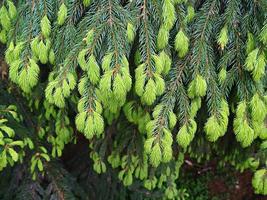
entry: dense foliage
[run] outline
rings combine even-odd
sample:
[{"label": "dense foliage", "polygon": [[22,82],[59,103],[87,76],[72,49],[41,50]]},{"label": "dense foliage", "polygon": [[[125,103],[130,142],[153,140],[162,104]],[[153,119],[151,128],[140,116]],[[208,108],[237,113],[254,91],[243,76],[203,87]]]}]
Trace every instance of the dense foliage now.
[{"label": "dense foliage", "polygon": [[[88,140],[93,169],[99,174],[110,174],[112,181],[118,177],[125,187],[135,187],[161,198],[168,199],[185,199],[176,183],[186,154],[202,163],[214,157],[221,159],[219,165],[223,166],[229,163],[239,170],[250,169],[255,171],[252,183],[256,194],[267,195],[267,96],[266,92],[267,38],[267,0],[89,0],[1,0],[0,5],[0,42],[6,45],[3,52],[5,59],[1,66],[0,99],[0,169],[4,175],[14,165],[18,167],[20,184],[15,193],[9,193],[11,199],[29,199],[29,194],[34,199],[42,198],[57,199],[85,199],[86,195],[64,167],[59,162],[65,146],[71,143],[78,143],[76,153],[80,153],[78,147],[82,135]],[[80,162],[78,154],[73,162]],[[40,183],[45,178],[45,186]],[[46,192],[42,191],[46,185]]]}]

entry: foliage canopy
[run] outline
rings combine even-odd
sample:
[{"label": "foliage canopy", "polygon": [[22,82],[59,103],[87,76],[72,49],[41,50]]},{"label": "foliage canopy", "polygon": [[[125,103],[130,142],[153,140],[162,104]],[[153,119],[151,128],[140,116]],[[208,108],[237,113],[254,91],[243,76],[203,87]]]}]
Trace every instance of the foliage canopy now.
[{"label": "foliage canopy", "polygon": [[[0,42],[5,45],[4,57],[9,69],[1,68],[2,77],[0,86],[0,170],[7,170],[11,166],[18,165],[26,167],[25,173],[38,180],[46,176],[52,185],[49,193],[51,199],[61,199],[55,188],[62,187],[63,196],[76,200],[77,189],[67,171],[58,163],[66,144],[79,142],[81,134],[88,140],[93,167],[98,174],[113,171],[124,186],[131,186],[137,183],[147,190],[160,191],[163,199],[181,199],[180,191],[175,182],[179,177],[179,170],[187,154],[201,162],[219,156],[221,166],[229,163],[241,171],[248,168],[255,171],[252,183],[256,193],[267,195],[267,96],[266,92],[267,38],[267,2],[263,0],[119,0],[16,0],[3,0],[0,4]],[[31,184],[39,184],[26,178],[20,188],[26,199]],[[56,179],[57,173],[63,175]],[[8,72],[8,79],[4,76]],[[84,195],[81,191],[80,198]]]}]

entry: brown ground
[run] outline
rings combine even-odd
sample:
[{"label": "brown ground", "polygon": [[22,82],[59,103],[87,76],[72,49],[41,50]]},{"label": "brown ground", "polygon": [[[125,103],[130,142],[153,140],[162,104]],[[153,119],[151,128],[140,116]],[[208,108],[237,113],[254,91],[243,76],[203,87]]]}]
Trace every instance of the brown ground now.
[{"label": "brown ground", "polygon": [[[210,198],[217,196],[220,200],[267,200],[267,196],[255,195],[252,188],[251,181],[253,174],[252,172],[248,171],[241,173],[233,169],[226,169],[226,173],[217,171],[221,171],[216,169],[216,161],[213,161],[204,166],[197,165],[192,163],[194,162],[189,161],[189,165],[185,166],[186,170],[187,171],[195,173],[196,178],[202,175],[209,173],[211,177],[207,183],[207,187],[209,191]],[[232,180],[229,182],[230,178]]]}]

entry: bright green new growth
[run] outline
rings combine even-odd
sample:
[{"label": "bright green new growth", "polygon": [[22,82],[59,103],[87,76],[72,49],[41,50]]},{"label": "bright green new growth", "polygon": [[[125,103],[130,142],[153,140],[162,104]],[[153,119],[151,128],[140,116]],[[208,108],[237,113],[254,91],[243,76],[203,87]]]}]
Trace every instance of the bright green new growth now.
[{"label": "bright green new growth", "polygon": [[77,59],[80,67],[85,71],[87,71],[88,64],[87,63],[85,59],[86,54],[88,50],[89,49],[84,49],[80,51],[78,55],[78,58]]},{"label": "bright green new growth", "polygon": [[218,43],[223,51],[223,49],[224,49],[228,42],[228,30],[227,26],[224,26],[222,30],[221,30],[219,35],[218,38]]},{"label": "bright green new growth", "polygon": [[256,93],[252,98],[250,102],[250,105],[252,122],[253,130],[254,128],[255,137],[259,137],[261,139],[266,139],[267,130],[265,122],[266,118],[267,106],[263,99]]},{"label": "bright green new growth", "polygon": [[265,102],[260,98],[259,94],[256,93],[252,98],[250,102],[251,114],[253,122],[254,121],[264,121],[266,117],[267,108]]},{"label": "bright green new growth", "polygon": [[45,95],[47,99],[49,102],[50,103],[54,104],[59,107],[62,108],[65,106],[65,98],[66,98],[70,96],[71,89],[72,90],[75,88],[76,84],[76,80],[73,74],[71,73],[67,73],[65,79],[63,80],[59,80],[59,78],[52,79],[50,83],[48,85],[45,91]]},{"label": "bright green new growth", "polygon": [[202,76],[198,74],[194,80],[189,84],[188,91],[188,96],[192,99],[196,98],[197,97],[202,97],[206,95],[207,85],[206,81],[205,80]]},{"label": "bright green new growth", "polygon": [[8,6],[8,13],[11,19],[15,19],[17,16],[17,10],[13,2],[8,0],[7,2]]},{"label": "bright green new growth", "polygon": [[132,23],[128,23],[127,26],[127,34],[128,40],[129,42],[133,42],[133,41],[135,37],[135,29]]},{"label": "bright green new growth", "polygon": [[179,57],[182,58],[187,54],[189,47],[189,41],[188,37],[187,37],[182,29],[180,29],[175,38],[175,49],[178,53]]},{"label": "bright green new growth", "polygon": [[246,52],[248,54],[255,49],[255,42],[254,37],[252,33],[248,32],[247,37]]},{"label": "bright green new growth", "polygon": [[18,83],[24,92],[30,92],[31,89],[38,83],[39,71],[39,67],[34,60],[30,59],[29,62],[29,64],[22,69],[18,74]]},{"label": "bright green new growth", "polygon": [[100,68],[97,63],[95,58],[92,54],[89,58],[88,63],[88,76],[90,81],[94,84],[98,83],[98,82],[100,79]]},{"label": "bright green new growth", "polygon": [[78,89],[82,97],[79,101],[78,106],[78,115],[76,116],[75,123],[78,130],[84,134],[86,138],[91,139],[95,136],[99,138],[103,133],[104,131],[104,121],[102,116],[101,115],[103,110],[102,107],[101,103],[97,100],[96,99],[92,99],[88,105],[86,99],[88,93],[85,91],[90,89],[90,80],[87,75],[80,80],[78,87]]},{"label": "bright green new growth", "polygon": [[0,42],[4,44],[7,42],[9,36],[8,34],[11,28],[11,25],[14,20],[16,20],[17,14],[17,10],[13,2],[8,0],[7,2],[6,0],[6,6],[4,3],[3,5],[0,9]]},{"label": "bright green new growth", "polygon": [[228,125],[229,109],[228,103],[224,100],[221,100],[221,102],[219,112],[217,116],[213,115],[209,118],[205,125],[205,130],[207,137],[208,140],[212,142],[214,142],[219,139],[218,138],[223,136],[226,133]]},{"label": "bright green new growth", "polygon": [[92,0],[83,0],[83,2],[84,6],[88,7],[91,3]]},{"label": "bright green new growth", "polygon": [[267,24],[265,24],[265,25],[262,29],[261,33],[260,34],[260,40],[265,44],[267,44]]},{"label": "bright green new growth", "polygon": [[[32,144],[32,142],[29,138],[25,138],[25,142],[21,140],[17,140],[15,136],[16,136],[15,132],[12,128],[8,126],[8,119],[4,118],[0,118],[0,145],[3,149],[0,154],[0,170],[2,170],[8,166],[8,165],[13,166],[14,164],[15,163],[20,161],[22,157],[23,156],[21,150],[22,152],[24,148],[27,144],[28,143]],[[17,110],[16,106],[12,105],[9,106],[5,108],[12,115],[16,121],[20,121],[17,114]]]},{"label": "bright green new growth", "polygon": [[222,83],[226,80],[227,76],[227,72],[225,68],[222,68],[219,73],[219,79],[220,83]]},{"label": "bright green new growth", "polygon": [[255,49],[249,53],[247,58],[246,61],[246,69],[250,71],[252,71],[254,69],[257,62],[257,58],[259,50],[257,47],[256,49]]},{"label": "bright green new growth", "polygon": [[193,7],[192,6],[188,6],[187,9],[187,14],[186,18],[188,22],[191,22],[195,16],[195,11]]},{"label": "bright green new growth", "polygon": [[11,26],[11,20],[7,8],[4,6],[2,6],[0,10],[0,21],[3,28],[3,29],[7,31],[10,30]]},{"label": "bright green new growth", "polygon": [[259,169],[261,170],[257,170],[254,175],[252,180],[252,184],[255,189],[255,193],[258,194],[260,194],[267,195],[267,179],[266,174],[267,176],[267,170],[265,169]]},{"label": "bright green new growth", "polygon": [[[39,181],[51,175],[50,160],[55,163],[63,155],[66,144],[80,142],[79,132],[88,140],[90,156],[93,162],[92,167],[97,174],[108,172],[109,177],[117,176],[124,186],[138,185],[138,191],[145,191],[141,194],[140,199],[148,198],[156,192],[160,199],[175,199],[181,195],[176,181],[179,177],[179,170],[183,163],[185,154],[201,163],[212,159],[215,151],[220,166],[231,164],[238,170],[242,171],[249,168],[255,171],[253,182],[256,193],[266,194],[266,150],[267,128],[266,123],[267,105],[265,67],[267,38],[266,11],[263,1],[236,1],[208,0],[201,3],[183,0],[137,1],[104,0],[60,1],[17,1],[5,0],[0,3],[0,42],[6,44],[5,58],[8,68],[1,62],[0,129],[0,171],[19,162],[29,167],[32,178]],[[22,117],[9,107],[2,108],[2,98],[4,103],[8,105],[9,95],[22,105]],[[30,126],[25,128],[29,133],[10,125],[3,110],[22,122],[18,127]],[[232,141],[233,137],[241,144]],[[73,187],[66,187],[71,192]],[[240,149],[240,145],[247,149]],[[62,195],[67,196],[63,190]]]},{"label": "bright green new growth", "polygon": [[169,38],[169,33],[168,28],[167,30],[164,26],[160,28],[159,31],[157,38],[157,46],[159,49],[163,49],[167,46]]},{"label": "bright green new growth", "polygon": [[3,29],[0,33],[0,42],[5,44],[7,41],[7,37],[5,29],[4,31]]},{"label": "bright green new growth", "polygon": [[93,42],[94,36],[94,29],[91,29],[91,31],[90,29],[86,35],[86,38],[84,39],[87,45],[89,45]]},{"label": "bright green new growth", "polygon": [[[104,130],[104,122],[100,114],[96,112],[92,111],[90,111],[92,112],[87,114],[85,110],[84,112],[78,114],[76,118],[76,122],[77,128],[78,130],[84,133],[84,134],[87,139],[92,139],[95,134],[98,137],[100,137]],[[88,112],[90,112],[89,110]]]},{"label": "bright green new growth", "polygon": [[41,29],[42,33],[45,38],[49,38],[51,31],[51,24],[47,16],[46,15],[42,18],[41,23]]},{"label": "bright green new growth", "polygon": [[240,102],[237,108],[236,113],[236,117],[234,121],[234,133],[235,131],[237,141],[239,141],[243,147],[248,147],[253,141],[255,137],[255,135],[254,131],[251,127],[247,119],[247,103],[245,102]]},{"label": "bright green new growth", "polygon": [[161,60],[163,67],[162,75],[163,73],[163,75],[167,75],[169,72],[171,68],[172,62],[172,61],[169,55],[163,51],[162,50],[159,56],[162,61]]},{"label": "bright green new growth", "polygon": [[66,19],[67,15],[67,8],[65,4],[64,3],[62,4],[61,5],[58,12],[57,21],[58,25],[61,25],[59,26],[63,25]]},{"label": "bright green new growth", "polygon": [[156,167],[157,166],[162,162],[164,163],[169,162],[172,158],[172,150],[171,146],[173,141],[171,131],[174,127],[176,125],[177,119],[176,115],[170,110],[166,113],[166,118],[163,125],[162,121],[163,119],[162,118],[165,113],[165,109],[164,105],[160,104],[154,108],[152,115],[153,119],[148,122],[146,126],[147,138],[144,144],[144,149],[147,154],[148,154],[149,158],[151,164]]},{"label": "bright green new growth", "polygon": [[152,105],[156,99],[156,92],[157,94],[156,88],[156,84],[154,80],[153,79],[149,79],[145,87],[144,92],[142,96],[142,101],[146,103],[148,105]]},{"label": "bright green new growth", "polygon": [[190,117],[195,118],[197,113],[201,106],[201,99],[199,96],[198,98],[194,98],[191,102],[190,109]]},{"label": "bright green new growth", "polygon": [[265,73],[266,59],[264,53],[260,53],[258,48],[256,48],[248,54],[246,61],[246,69],[252,73],[253,77],[254,80],[258,82],[263,77]]},{"label": "bright green new growth", "polygon": [[265,72],[266,61],[264,53],[261,53],[258,57],[258,61],[255,65],[255,67],[252,73],[253,75],[254,80],[257,81],[258,81],[264,76]]},{"label": "bright green new growth", "polygon": [[[158,165],[162,162],[168,162],[171,160],[172,156],[172,149],[170,145],[172,144],[172,137],[171,132],[167,129],[163,129],[162,136],[161,135],[162,139],[161,142],[158,142],[156,136],[153,136],[146,140],[144,145],[144,149],[145,151],[149,156],[151,165],[155,167],[160,166]],[[152,125],[153,121],[150,121],[147,126],[147,130],[149,133],[149,126]]]},{"label": "bright green new growth", "polygon": [[[99,89],[98,96],[101,100],[104,106],[109,109],[112,113],[116,113],[124,104],[126,100],[127,91],[128,92],[129,92],[131,88],[132,84],[132,80],[129,71],[129,64],[127,58],[123,55],[121,62],[116,64],[116,66],[113,66],[111,62],[114,55],[109,53],[103,59],[102,64],[102,68],[104,72],[104,73],[100,80],[99,85]],[[113,99],[112,103],[109,99]]]},{"label": "bright green new growth", "polygon": [[[146,64],[140,64],[135,70],[136,79],[135,88],[137,95],[141,97],[141,100],[144,104],[151,105],[154,103],[157,97],[158,96],[162,95],[165,90],[165,82],[161,75],[164,70],[165,74],[169,69],[171,64],[169,58],[165,53],[161,53],[160,56],[154,55],[153,54],[153,59],[155,64],[154,69],[155,67],[155,72],[150,72],[152,71],[145,72],[148,70]],[[152,73],[147,78],[146,73]]]},{"label": "bright green new growth", "polygon": [[126,103],[123,108],[124,113],[127,118],[128,121],[137,125],[138,125],[138,129],[143,135],[146,131],[146,124],[151,120],[150,118],[150,114],[144,110],[141,106],[136,103],[138,102],[133,101],[129,101],[131,102]]},{"label": "bright green new growth", "polygon": [[45,41],[45,44],[43,40],[41,40],[38,45],[39,52],[38,53],[39,59],[42,64],[46,64],[48,62],[49,56],[50,41],[48,40]]},{"label": "bright green new growth", "polygon": [[166,27],[166,30],[171,30],[176,20],[176,15],[175,8],[174,4],[172,0],[164,0],[163,5],[163,9],[162,7],[163,13],[162,11],[163,19],[163,25],[165,29]]},{"label": "bright green new growth", "polygon": [[193,119],[189,119],[191,120],[186,124],[181,127],[177,134],[176,139],[178,144],[185,149],[186,148],[187,148],[193,139],[197,129],[197,125],[195,121]]}]

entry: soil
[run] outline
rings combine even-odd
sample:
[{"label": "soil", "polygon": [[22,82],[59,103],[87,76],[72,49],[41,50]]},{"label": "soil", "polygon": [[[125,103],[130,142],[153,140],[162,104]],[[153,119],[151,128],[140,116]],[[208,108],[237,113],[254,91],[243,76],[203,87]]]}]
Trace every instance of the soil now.
[{"label": "soil", "polygon": [[251,182],[253,174],[252,172],[247,170],[242,173],[238,172],[230,167],[228,167],[223,170],[218,170],[216,167],[216,161],[212,161],[209,163],[203,166],[194,163],[190,159],[187,164],[186,169],[189,173],[194,173],[196,179],[200,176],[209,176],[208,182],[202,184],[207,184],[208,191],[210,198],[217,197],[216,199],[223,200],[267,200],[267,196],[263,196],[254,194]]}]

